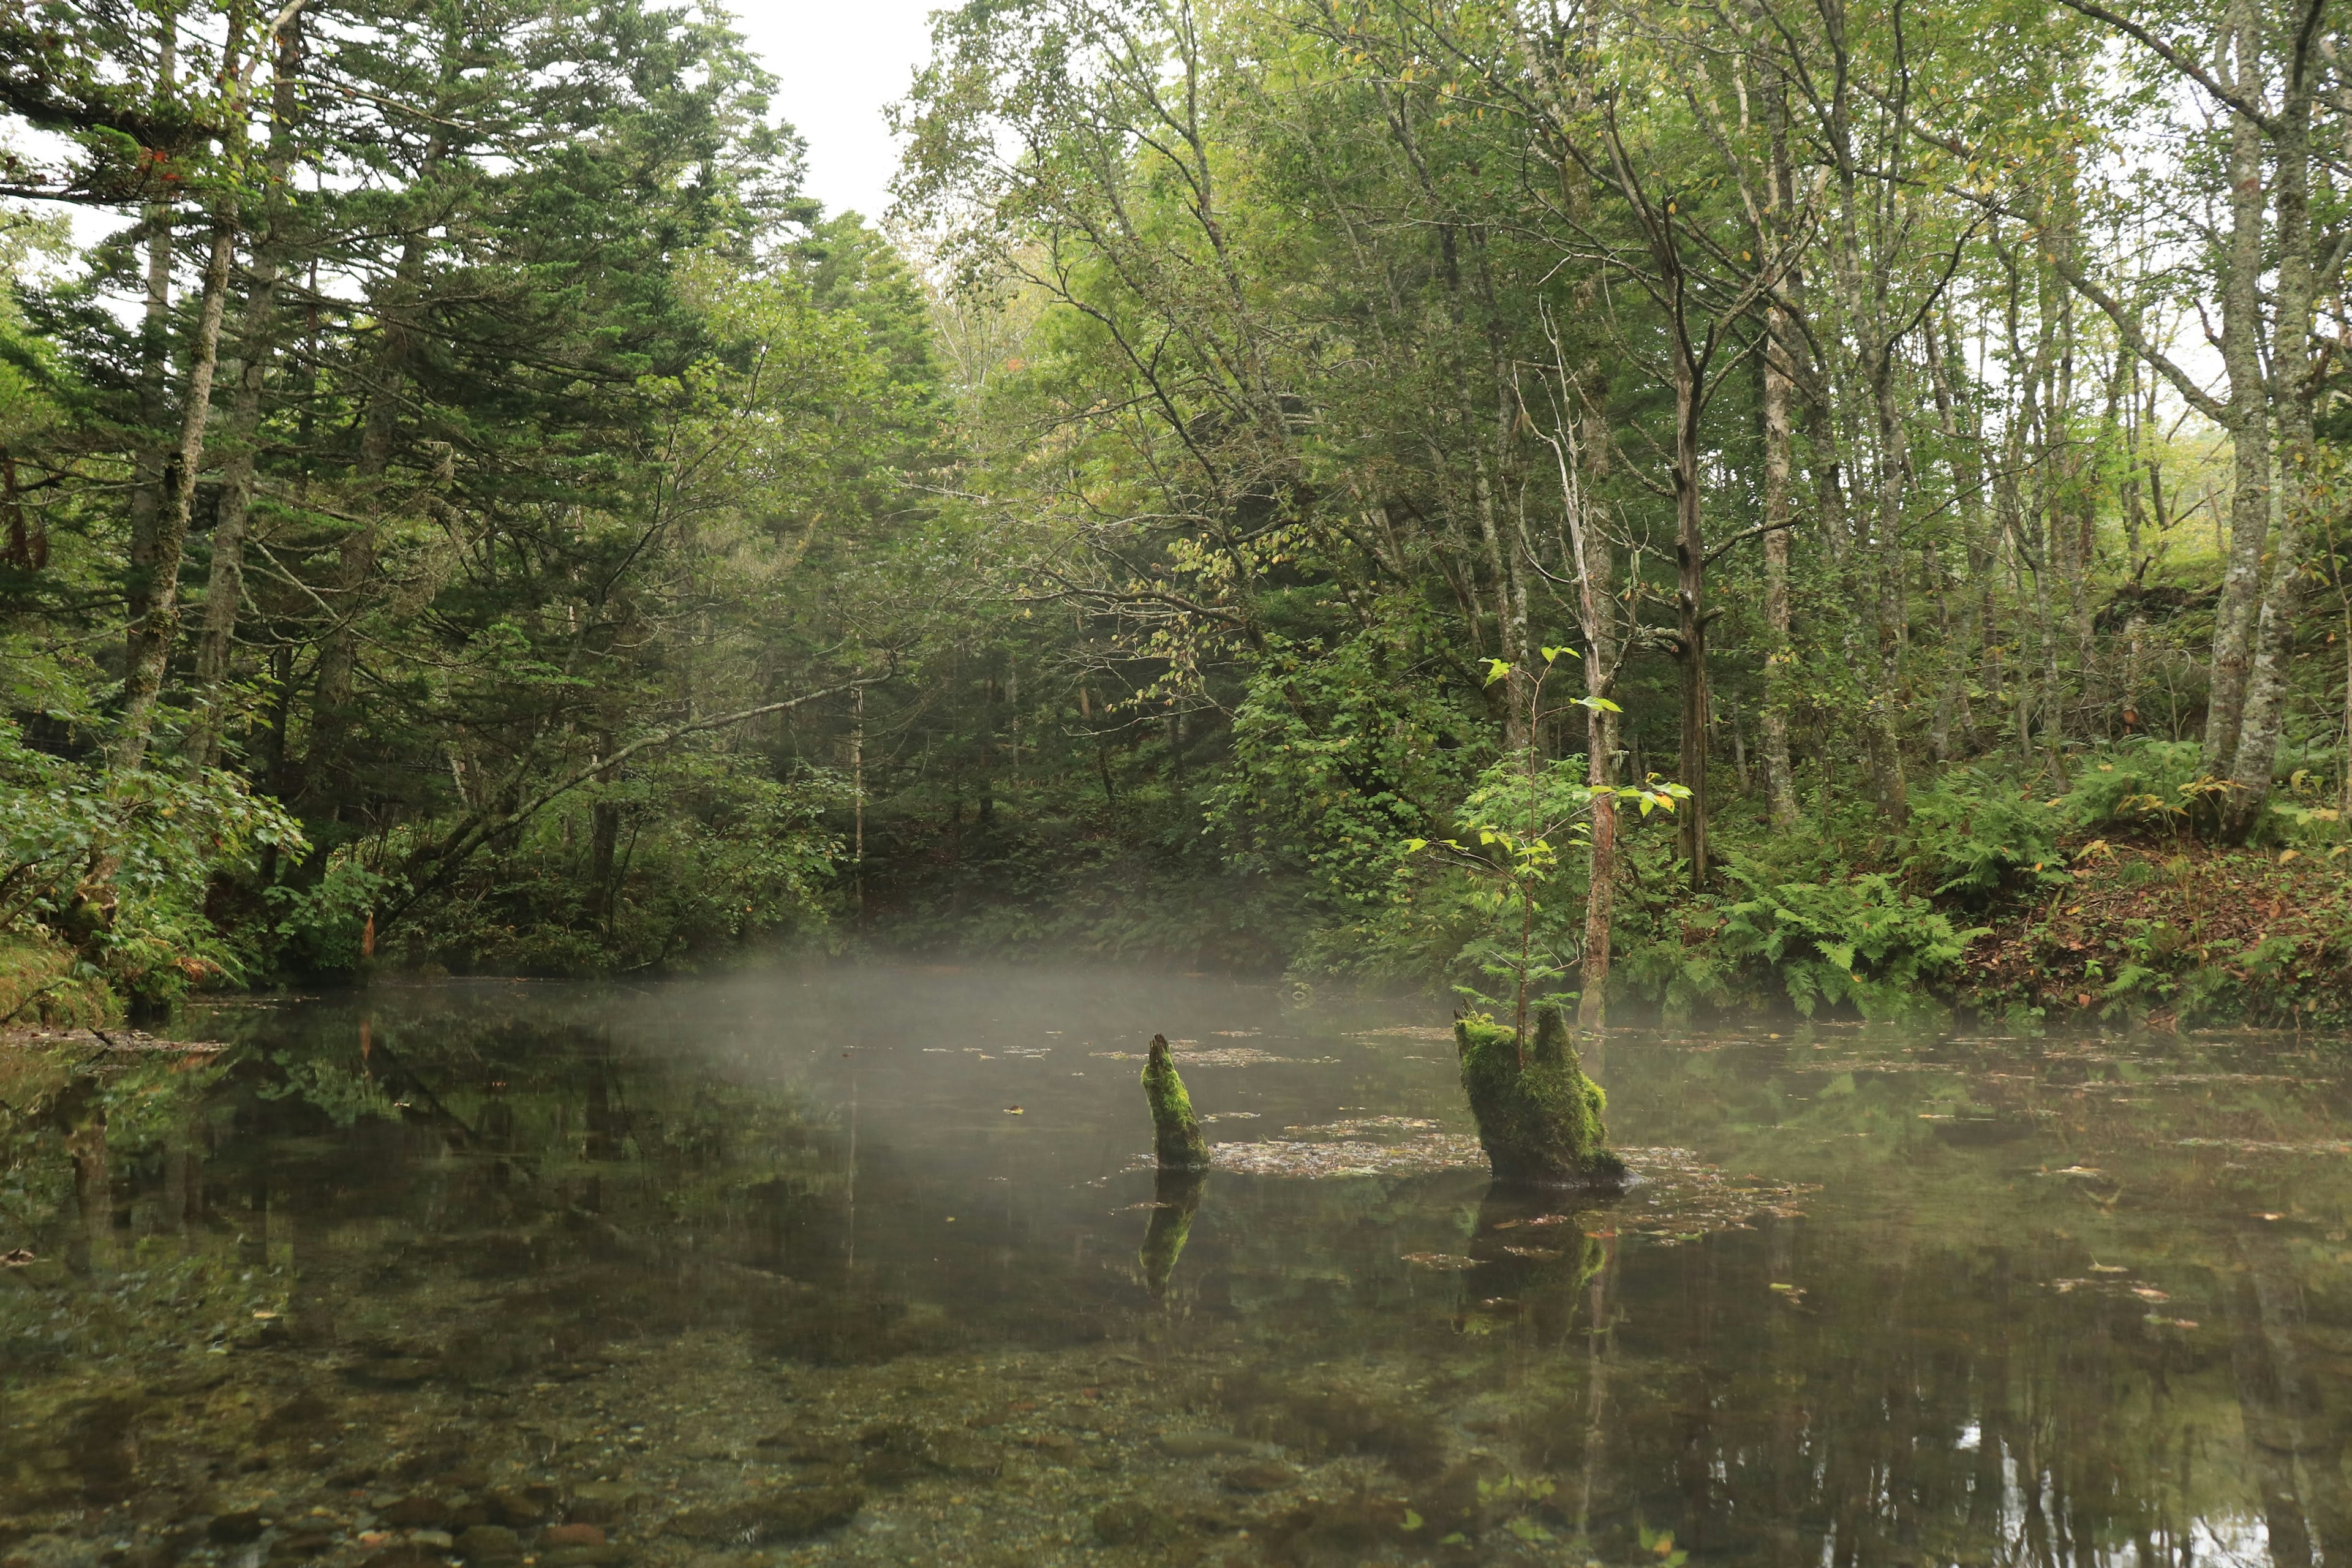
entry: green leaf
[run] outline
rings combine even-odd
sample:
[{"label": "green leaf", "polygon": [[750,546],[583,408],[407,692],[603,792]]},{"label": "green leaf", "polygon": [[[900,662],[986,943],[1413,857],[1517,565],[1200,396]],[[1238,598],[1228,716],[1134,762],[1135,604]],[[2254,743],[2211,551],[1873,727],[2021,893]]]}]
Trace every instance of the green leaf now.
[{"label": "green leaf", "polygon": [[1505,679],[1510,674],[1512,666],[1507,661],[1497,658],[1488,658],[1486,662],[1487,668],[1487,677],[1485,684],[1489,685]]}]

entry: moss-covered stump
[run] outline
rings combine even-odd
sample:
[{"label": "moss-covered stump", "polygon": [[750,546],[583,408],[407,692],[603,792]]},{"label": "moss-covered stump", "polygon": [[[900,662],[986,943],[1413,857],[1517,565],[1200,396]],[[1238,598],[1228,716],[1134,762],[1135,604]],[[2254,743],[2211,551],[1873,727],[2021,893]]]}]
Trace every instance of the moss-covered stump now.
[{"label": "moss-covered stump", "polygon": [[1142,1079],[1154,1123],[1156,1157],[1160,1168],[1186,1170],[1205,1168],[1209,1163],[1208,1151],[1184,1087],[1171,1062],[1165,1036],[1154,1035]]},{"label": "moss-covered stump", "polygon": [[1164,1297],[1175,1267],[1189,1237],[1190,1226],[1200,1204],[1206,1173],[1203,1170],[1163,1166],[1156,1175],[1154,1205],[1139,1257],[1148,1289],[1155,1300]]},{"label": "moss-covered stump", "polygon": [[1534,1042],[1522,1053],[1516,1029],[1480,1015],[1456,1018],[1454,1028],[1462,1081],[1494,1176],[1502,1182],[1600,1186],[1622,1186],[1627,1175],[1623,1163],[1606,1147],[1604,1091],[1585,1075],[1559,1008],[1538,1009]]}]

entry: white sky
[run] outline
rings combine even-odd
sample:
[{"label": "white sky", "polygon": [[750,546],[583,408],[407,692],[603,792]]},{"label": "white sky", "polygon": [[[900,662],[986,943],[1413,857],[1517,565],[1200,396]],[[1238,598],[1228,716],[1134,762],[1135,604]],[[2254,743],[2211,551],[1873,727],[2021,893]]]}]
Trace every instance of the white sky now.
[{"label": "white sky", "polygon": [[733,0],[737,26],[779,81],[774,108],[796,127],[808,144],[807,193],[823,202],[829,213],[851,208],[877,222],[888,204],[887,187],[899,154],[882,117],[885,105],[904,96],[914,73],[929,54],[929,14],[952,0]]}]

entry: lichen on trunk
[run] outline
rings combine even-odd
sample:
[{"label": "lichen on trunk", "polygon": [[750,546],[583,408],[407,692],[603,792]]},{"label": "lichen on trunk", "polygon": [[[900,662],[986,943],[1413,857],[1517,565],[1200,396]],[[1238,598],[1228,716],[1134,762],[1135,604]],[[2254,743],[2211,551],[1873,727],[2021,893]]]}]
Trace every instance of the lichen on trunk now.
[{"label": "lichen on trunk", "polygon": [[1479,1014],[1456,1018],[1454,1027],[1462,1081],[1495,1177],[1504,1182],[1616,1186],[1627,1179],[1623,1163],[1606,1147],[1604,1091],[1583,1072],[1561,1012],[1555,1006],[1536,1009],[1534,1040],[1524,1051],[1516,1029]]},{"label": "lichen on trunk", "polygon": [[1171,1062],[1165,1035],[1154,1035],[1142,1079],[1153,1121],[1157,1162],[1164,1169],[1200,1169],[1209,1164],[1208,1151],[1184,1087]]}]

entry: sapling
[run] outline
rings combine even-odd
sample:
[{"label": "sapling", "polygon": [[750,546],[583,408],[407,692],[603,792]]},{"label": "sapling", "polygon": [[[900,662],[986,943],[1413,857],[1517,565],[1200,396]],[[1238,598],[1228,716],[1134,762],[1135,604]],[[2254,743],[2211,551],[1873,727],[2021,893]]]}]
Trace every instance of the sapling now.
[{"label": "sapling", "polygon": [[[1462,837],[1408,841],[1408,852],[1432,851],[1472,878],[1472,904],[1488,918],[1489,930],[1469,946],[1488,979],[1507,981],[1511,1022],[1506,1026],[1483,1011],[1456,1017],[1454,1030],[1463,1084],[1496,1178],[1514,1182],[1616,1181],[1623,1176],[1622,1163],[1606,1149],[1602,1090],[1583,1073],[1563,1015],[1548,998],[1569,970],[1537,937],[1541,894],[1559,868],[1562,848],[1585,842],[1594,800],[1603,795],[1634,804],[1643,817],[1688,795],[1683,785],[1594,786],[1566,763],[1540,758],[1533,738],[1542,733],[1544,685],[1561,657],[1579,657],[1565,647],[1544,647],[1543,668],[1529,685],[1527,746],[1489,770],[1465,802]],[[1609,699],[1589,694],[1573,700],[1574,706],[1618,711]],[[1488,685],[1511,674],[1507,661],[1488,660]],[[1496,1000],[1469,990],[1472,1000],[1491,1004]]]}]

